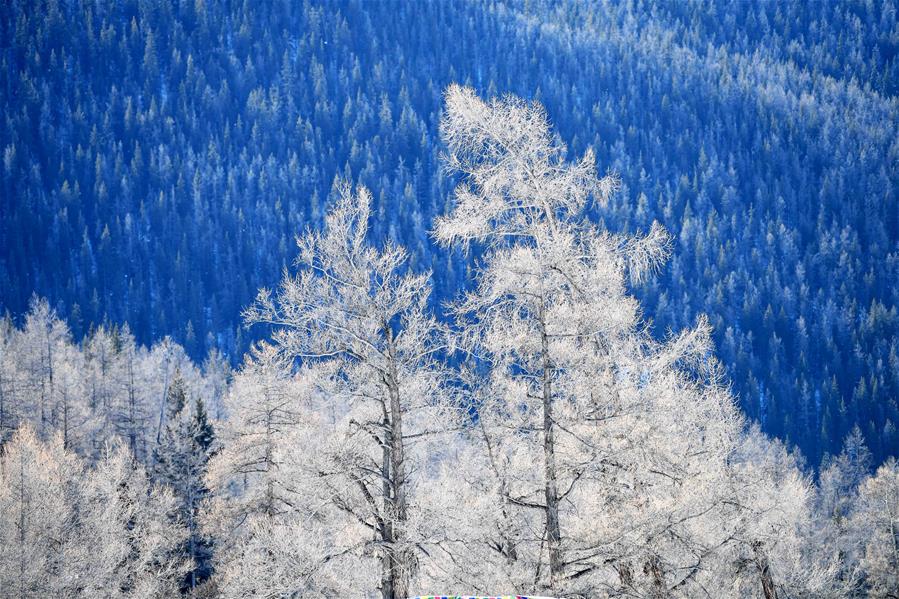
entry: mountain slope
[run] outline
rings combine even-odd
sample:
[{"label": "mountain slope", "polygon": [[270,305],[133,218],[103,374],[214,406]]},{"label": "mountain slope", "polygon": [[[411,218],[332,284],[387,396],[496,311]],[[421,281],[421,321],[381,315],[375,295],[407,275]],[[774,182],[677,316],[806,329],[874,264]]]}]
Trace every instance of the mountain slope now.
[{"label": "mountain slope", "polygon": [[413,250],[415,267],[435,270],[435,306],[455,295],[473,259],[437,250],[427,234],[433,217],[444,212],[452,184],[440,171],[437,129],[443,88],[456,80],[489,94],[512,93],[541,100],[573,153],[594,146],[600,168],[619,171],[625,187],[597,217],[621,230],[645,229],[657,218],[676,236],[672,259],[656,279],[637,290],[658,334],[690,324],[701,311],[710,314],[719,350],[745,411],[768,431],[800,446],[813,465],[858,423],[878,459],[899,452],[899,322],[899,239],[897,109],[899,26],[892,4],[832,3],[811,8],[801,3],[588,4],[452,2],[163,3],[128,0],[118,3],[9,2],[0,7],[0,147],[0,306],[20,315],[33,292],[46,296],[71,322],[76,336],[102,320],[128,321],[141,343],[172,334],[197,358],[214,346],[238,357],[254,333],[241,330],[239,314],[260,285],[272,285],[295,254],[293,235],[319,222],[336,176],[363,182],[375,192],[373,239],[394,238]]}]

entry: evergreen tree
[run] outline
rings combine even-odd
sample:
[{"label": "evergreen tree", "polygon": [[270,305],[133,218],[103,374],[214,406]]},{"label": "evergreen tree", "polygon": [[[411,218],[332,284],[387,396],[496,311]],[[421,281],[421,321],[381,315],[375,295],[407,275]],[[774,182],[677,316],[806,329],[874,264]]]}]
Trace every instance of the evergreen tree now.
[{"label": "evergreen tree", "polygon": [[201,533],[199,516],[202,504],[208,493],[205,481],[208,462],[212,455],[215,435],[203,401],[198,398],[191,406],[180,370],[176,370],[166,395],[166,420],[159,443],[154,451],[153,469],[155,482],[166,485],[172,489],[180,504],[180,514],[189,531],[183,552],[194,564],[185,581],[185,587],[193,589],[211,575],[212,541]]}]

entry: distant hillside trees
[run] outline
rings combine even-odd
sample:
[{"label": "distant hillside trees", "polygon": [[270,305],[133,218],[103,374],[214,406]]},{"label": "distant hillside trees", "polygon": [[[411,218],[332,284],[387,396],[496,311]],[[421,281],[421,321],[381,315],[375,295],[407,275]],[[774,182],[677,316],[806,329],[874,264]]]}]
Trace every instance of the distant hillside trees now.
[{"label": "distant hillside trees", "polygon": [[458,174],[453,196],[432,230],[437,241],[478,255],[465,287],[438,321],[430,299],[432,278],[398,242],[371,243],[374,198],[365,188],[339,183],[321,228],[310,228],[296,239],[299,256],[274,292],[264,287],[244,314],[248,324],[264,324],[265,334],[232,378],[220,354],[212,351],[201,369],[168,337],[150,348],[138,345],[127,327],[98,326],[78,342],[47,301],[35,297],[20,326],[7,316],[0,323],[0,588],[19,595],[168,597],[178,593],[207,597],[372,596],[392,599],[436,592],[517,592],[579,597],[853,597],[890,597],[896,592],[896,464],[890,459],[872,474],[873,458],[859,427],[844,438],[841,452],[825,460],[816,481],[799,453],[766,436],[740,412],[714,351],[708,319],[656,339],[631,288],[653,279],[667,255],[682,252],[658,223],[641,235],[613,231],[591,216],[593,203],[613,205],[619,178],[597,176],[593,152],[570,158],[541,104],[509,96],[484,100],[471,87],[449,86],[441,125],[447,166]]},{"label": "distant hillside trees", "polygon": [[[658,340],[708,314],[716,346],[742,408],[764,431],[800,448],[811,465],[840,452],[840,441],[858,425],[878,464],[899,449],[899,243],[897,110],[899,27],[895,2],[558,2],[434,2],[166,3],[138,0],[104,3],[16,0],[0,7],[0,313],[9,310],[20,325],[33,292],[46,298],[79,339],[107,323],[128,323],[137,343],[149,346],[169,335],[196,361],[215,348],[234,364],[265,329],[243,330],[239,317],[260,284],[273,287],[293,258],[293,236],[309,226],[320,227],[336,178],[371,189],[370,241],[402,243],[414,268],[435,273],[430,302],[437,309],[467,287],[477,257],[439,247],[427,234],[435,217],[446,212],[456,180],[440,170],[442,90],[456,80],[492,96],[507,92],[539,100],[551,112],[557,134],[577,156],[591,146],[602,164],[621,173],[621,188],[606,206],[589,210],[612,230],[631,235],[659,221],[673,238],[671,260],[657,277],[634,289]],[[65,418],[66,397],[47,395],[44,419]]]}]

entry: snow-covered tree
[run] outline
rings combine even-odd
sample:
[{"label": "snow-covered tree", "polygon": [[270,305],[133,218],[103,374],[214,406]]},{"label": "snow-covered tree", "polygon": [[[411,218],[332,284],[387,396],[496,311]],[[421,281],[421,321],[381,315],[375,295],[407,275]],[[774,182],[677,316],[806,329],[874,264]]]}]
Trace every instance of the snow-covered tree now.
[{"label": "snow-covered tree", "polygon": [[71,397],[61,397],[61,392],[66,391],[61,384],[58,370],[61,364],[65,362],[67,350],[71,345],[71,334],[65,322],[61,320],[45,299],[35,297],[26,316],[24,326],[19,334],[18,345],[20,353],[19,362],[22,375],[20,391],[31,396],[24,415],[41,437],[49,437],[56,428],[67,425],[64,421],[65,411],[62,407]]},{"label": "snow-covered tree", "polygon": [[789,453],[782,443],[766,438],[755,425],[740,438],[740,443],[725,466],[726,502],[720,516],[720,527],[730,539],[707,580],[707,586],[719,581],[727,581],[731,596],[780,597],[813,597],[838,599],[849,595],[853,584],[852,578],[844,579],[839,576],[843,560],[837,546],[821,543],[821,531],[817,516],[814,490],[811,481],[801,472],[795,455]]},{"label": "snow-covered tree", "polygon": [[186,533],[179,520],[174,499],[168,491],[151,488],[141,467],[135,464],[126,451],[108,451],[94,469],[87,469],[75,454],[66,450],[59,434],[46,444],[40,441],[29,426],[25,426],[5,445],[0,457],[0,588],[6,597],[169,597],[176,591],[189,562],[177,551]]},{"label": "snow-covered tree", "polygon": [[166,338],[149,349],[137,345],[127,325],[95,327],[79,344],[73,340],[67,326],[43,299],[35,297],[20,329],[8,318],[0,319],[0,443],[9,438],[20,424],[29,423],[41,439],[47,440],[59,432],[66,447],[91,460],[97,459],[107,444],[118,437],[124,439],[133,455],[145,466],[149,466],[153,449],[165,423],[165,396],[175,371],[180,371],[186,387],[194,398],[202,398],[207,405],[222,394],[228,375],[223,360],[217,356],[208,364],[208,376],[195,367],[181,347]]},{"label": "snow-covered tree", "polygon": [[15,338],[17,331],[11,318],[7,315],[0,319],[0,447],[10,438],[18,425],[23,405],[22,398],[18,392],[18,381],[17,362],[15,358],[16,349]]},{"label": "snow-covered tree", "polygon": [[43,444],[28,425],[18,430],[0,454],[0,589],[9,596],[26,597],[74,596],[79,583],[74,575],[84,556],[78,547],[77,512],[77,485],[82,478],[83,466],[74,455],[66,451],[58,437],[47,445]]},{"label": "snow-covered tree", "polygon": [[152,419],[152,411],[155,402],[148,392],[148,379],[155,378],[156,373],[147,371],[148,353],[146,349],[137,345],[127,324],[118,330],[115,338],[116,362],[115,374],[118,388],[117,399],[112,407],[109,416],[113,431],[126,442],[130,451],[140,463],[146,464],[149,456],[150,426]]},{"label": "snow-covered tree", "polygon": [[170,488],[178,501],[180,517],[187,527],[188,533],[183,552],[194,564],[185,585],[192,590],[210,575],[211,540],[201,533],[199,516],[200,508],[208,492],[205,481],[207,465],[212,453],[212,446],[215,436],[203,401],[199,398],[192,402],[188,396],[185,381],[177,369],[166,393],[166,417],[162,433],[153,455],[153,477],[156,483]]},{"label": "snow-covered tree", "polygon": [[186,574],[195,567],[182,549],[191,534],[181,517],[180,501],[169,488],[153,486],[142,466],[134,460],[126,446],[112,447],[106,446],[96,465],[89,473],[80,491],[79,511],[80,545],[84,550],[78,565],[83,586],[78,596],[93,597],[170,597],[176,595]]},{"label": "snow-covered tree", "polygon": [[203,374],[208,388],[209,400],[209,411],[213,420],[222,420],[225,416],[223,399],[227,391],[231,375],[231,367],[227,357],[213,347],[203,364]]},{"label": "snow-covered tree", "polygon": [[332,553],[331,542],[341,531],[363,537],[369,532],[359,527],[334,528],[334,509],[329,498],[316,492],[321,486],[317,472],[310,464],[326,432],[325,409],[316,414],[311,403],[313,385],[306,371],[293,374],[292,361],[274,347],[263,342],[255,346],[234,379],[223,405],[230,418],[220,423],[219,436],[221,448],[211,461],[207,479],[213,494],[203,528],[216,539],[215,581],[223,597],[285,596],[301,590],[309,596],[361,595],[375,587],[364,562]]},{"label": "snow-covered tree", "polygon": [[84,362],[83,374],[87,405],[90,411],[98,418],[96,436],[93,440],[96,445],[95,449],[101,452],[104,437],[114,432],[114,428],[112,415],[119,404],[125,387],[123,365],[119,357],[119,345],[116,329],[102,326],[92,330],[81,345]]},{"label": "snow-covered tree", "polygon": [[817,503],[816,507],[818,527],[815,536],[820,545],[834,551],[839,556],[840,570],[838,577],[848,588],[854,588],[859,583],[861,554],[865,550],[858,542],[858,533],[853,515],[858,503],[858,496],[861,486],[870,473],[872,457],[865,444],[860,430],[856,426],[845,439],[841,453],[833,458],[825,458],[819,474]]},{"label": "snow-covered tree", "polygon": [[616,185],[613,177],[597,179],[592,153],[573,163],[565,160],[565,149],[553,139],[543,108],[512,98],[485,103],[469,89],[451,85],[447,93],[447,107],[441,130],[449,150],[447,166],[463,175],[452,212],[437,221],[436,236],[444,244],[482,242],[489,248],[477,276],[477,288],[455,306],[469,352],[489,364],[488,389],[478,404],[479,423],[501,491],[500,502],[525,516],[516,527],[522,534],[520,539],[502,541],[504,556],[527,563],[530,579],[543,588],[561,591],[567,578],[593,567],[574,556],[584,549],[573,544],[565,512],[583,485],[602,479],[601,470],[615,467],[623,443],[611,444],[613,436],[604,436],[596,429],[634,413],[634,386],[626,397],[617,391],[624,377],[634,379],[643,369],[633,358],[639,350],[637,303],[624,290],[627,265],[637,277],[664,256],[666,237],[658,227],[642,240],[620,238],[595,230],[581,214],[589,200],[605,201]]},{"label": "snow-covered tree", "polygon": [[290,374],[290,363],[275,348],[262,342],[254,347],[245,359],[245,364],[236,375],[223,403],[230,417],[222,423],[219,438],[222,448],[212,460],[207,478],[219,498],[228,497],[226,502],[217,502],[217,507],[226,512],[210,522],[210,526],[230,522],[241,522],[253,515],[274,516],[289,508],[291,501],[281,495],[290,489],[289,481],[279,479],[283,453],[291,450],[293,431],[302,424],[303,408],[301,404],[305,390]]},{"label": "snow-covered tree", "polygon": [[[763,540],[728,526],[740,478],[731,463],[742,440],[743,422],[713,360],[706,321],[659,344],[651,339],[627,284],[644,278],[667,254],[668,236],[657,224],[643,237],[614,235],[592,225],[583,211],[590,200],[603,204],[616,185],[614,177],[596,178],[592,152],[572,163],[552,134],[541,106],[512,98],[483,101],[470,89],[450,86],[441,130],[448,149],[447,166],[462,176],[451,213],[437,220],[435,235],[443,244],[482,244],[486,251],[476,275],[476,287],[454,306],[463,346],[486,374],[471,386],[478,422],[467,435],[482,455],[476,462],[487,476],[466,473],[475,488],[467,518],[481,520],[462,529],[472,542],[457,548],[458,580],[485,586],[513,585],[519,593],[533,588],[566,595],[693,596],[713,582],[712,571],[722,580],[733,580],[732,553]],[[756,479],[769,492],[776,481]],[[760,576],[755,587],[760,593],[767,578]],[[750,504],[743,515],[763,511]]]},{"label": "snow-covered tree", "polygon": [[879,467],[875,475],[866,479],[859,488],[858,501],[851,519],[850,529],[854,532],[860,551],[860,565],[864,573],[864,581],[865,589],[869,597],[886,598],[899,596],[899,463],[892,458]]},{"label": "snow-covered tree", "polygon": [[415,497],[428,491],[416,484],[416,475],[426,470],[434,459],[428,448],[439,443],[436,437],[452,426],[453,416],[447,412],[445,373],[438,359],[445,349],[442,327],[427,313],[430,274],[411,273],[405,250],[388,240],[379,250],[366,242],[371,194],[362,187],[354,194],[348,185],[341,185],[322,232],[311,231],[299,238],[298,274],[286,276],[276,294],[263,289],[245,316],[249,323],[266,323],[274,326],[273,342],[280,352],[314,370],[313,413],[324,414],[319,445],[305,456],[307,472],[315,477],[307,491],[327,502],[333,548],[320,559],[329,563],[342,558],[354,561],[357,573],[370,572],[369,588],[379,588],[384,598],[406,597],[411,593],[420,561],[427,558],[426,540],[415,523],[422,517]]}]

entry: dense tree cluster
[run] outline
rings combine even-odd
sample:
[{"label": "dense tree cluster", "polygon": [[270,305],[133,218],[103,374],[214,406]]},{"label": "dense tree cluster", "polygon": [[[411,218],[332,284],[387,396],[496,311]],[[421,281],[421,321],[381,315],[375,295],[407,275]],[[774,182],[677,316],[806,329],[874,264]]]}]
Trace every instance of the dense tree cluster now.
[{"label": "dense tree cluster", "polygon": [[66,448],[58,434],[46,443],[41,442],[26,424],[4,445],[0,462],[0,597],[164,597],[176,594],[191,563],[178,547],[188,534],[176,516],[176,500],[169,488],[153,485],[142,467],[134,463],[133,456],[125,445],[108,446],[95,459],[92,467],[86,467],[82,459]]},{"label": "dense tree cluster", "polygon": [[406,2],[228,2],[127,0],[113,3],[13,0],[0,6],[0,191],[0,305],[22,315],[33,291],[47,297],[79,336],[103,321],[128,322],[141,344],[171,335],[196,359],[215,347],[236,360],[249,345],[238,319],[260,282],[272,285],[292,258],[292,237],[305,226],[320,224],[336,176],[371,188],[371,239],[403,242],[415,267],[434,269],[433,306],[452,299],[468,282],[469,258],[434,246],[427,234],[429,222],[445,210],[454,183],[439,171],[440,94],[447,84],[460,80],[490,94],[506,91],[540,99],[551,111],[559,134],[576,153],[591,145],[604,164],[622,173],[622,189],[598,215],[619,231],[645,230],[658,219],[677,240],[670,268],[637,292],[659,338],[708,313],[720,354],[745,412],[768,432],[799,446],[815,466],[858,424],[878,463],[899,448],[898,222],[896,173],[899,22],[894,2],[694,3]]},{"label": "dense tree cluster", "polygon": [[230,380],[230,366],[214,351],[200,370],[179,345],[166,338],[149,349],[137,344],[128,327],[98,327],[76,345],[67,326],[43,299],[34,299],[21,329],[8,318],[0,319],[0,529],[0,596],[37,597],[54,595],[108,597],[111,592],[133,597],[166,596],[182,588],[196,588],[211,572],[211,539],[200,531],[199,514],[206,495],[206,466],[213,452],[214,430],[206,405],[212,406],[216,419],[224,417],[222,399]]},{"label": "dense tree cluster", "polygon": [[570,597],[892,597],[899,591],[899,466],[890,458],[872,475],[872,456],[856,427],[814,481],[784,444],[766,436],[740,412],[713,351],[708,320],[655,339],[629,287],[652,277],[677,246],[658,222],[641,235],[612,232],[590,218],[590,206],[611,204],[621,183],[614,174],[598,178],[592,151],[571,159],[540,104],[509,96],[484,100],[470,87],[451,85],[440,127],[447,168],[458,175],[447,211],[432,224],[437,244],[480,250],[466,291],[454,297],[446,323],[433,316],[431,272],[418,268],[397,242],[371,243],[373,197],[365,187],[342,183],[320,226],[297,237],[299,256],[274,291],[263,287],[243,315],[248,324],[266,324],[269,340],[257,343],[233,377],[216,353],[198,370],[180,347],[167,339],[148,350],[137,345],[127,329],[99,328],[76,346],[67,327],[43,300],[35,299],[21,328],[6,319],[0,330],[0,594],[22,597],[52,595],[164,597],[180,592],[197,597],[375,597],[401,599],[423,593],[532,593]]}]

